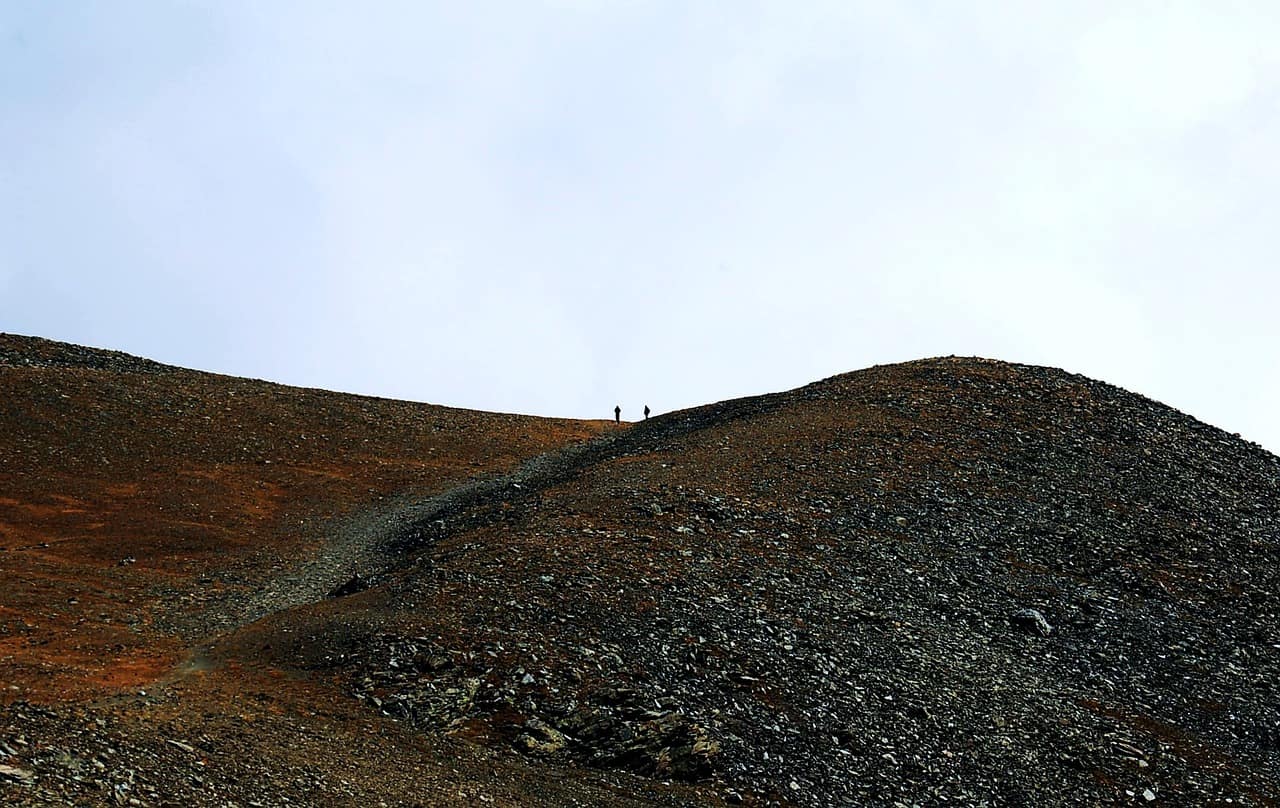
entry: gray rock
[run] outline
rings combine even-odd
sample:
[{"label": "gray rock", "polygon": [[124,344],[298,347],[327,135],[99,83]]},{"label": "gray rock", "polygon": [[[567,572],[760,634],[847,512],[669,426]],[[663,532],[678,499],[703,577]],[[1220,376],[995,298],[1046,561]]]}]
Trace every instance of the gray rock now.
[{"label": "gray rock", "polygon": [[33,782],[35,777],[34,773],[28,770],[13,766],[0,764],[0,778],[14,781],[25,784]]},{"label": "gray rock", "polygon": [[1025,631],[1042,637],[1050,635],[1053,629],[1041,612],[1035,609],[1025,608],[1016,612],[1009,618],[1011,624]]}]

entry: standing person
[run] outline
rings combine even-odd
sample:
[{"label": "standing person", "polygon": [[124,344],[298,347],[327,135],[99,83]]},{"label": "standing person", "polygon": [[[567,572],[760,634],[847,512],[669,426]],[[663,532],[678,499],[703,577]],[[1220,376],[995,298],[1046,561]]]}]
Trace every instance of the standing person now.
[{"label": "standing person", "polygon": [[615,423],[620,424],[620,416],[621,410],[620,406],[615,406]]},{"label": "standing person", "polygon": [[648,405],[646,404],[643,411],[645,420],[648,420],[651,411]]}]

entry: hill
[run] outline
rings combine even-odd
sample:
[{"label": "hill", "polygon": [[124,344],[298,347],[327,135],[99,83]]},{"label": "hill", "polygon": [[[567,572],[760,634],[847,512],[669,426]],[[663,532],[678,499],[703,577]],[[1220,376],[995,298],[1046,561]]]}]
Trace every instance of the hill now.
[{"label": "hill", "polygon": [[1276,803],[1280,798],[1280,637],[1276,633],[1280,516],[1280,458],[1153,401],[1055,369],[953,357],[871,368],[779,394],[725,402],[625,426],[479,413],[289,388],[171,368],[117,354],[7,336],[0,343],[3,431],[0,674],[10,684],[0,723],[2,789],[29,805],[62,801],[305,804],[942,804]]}]

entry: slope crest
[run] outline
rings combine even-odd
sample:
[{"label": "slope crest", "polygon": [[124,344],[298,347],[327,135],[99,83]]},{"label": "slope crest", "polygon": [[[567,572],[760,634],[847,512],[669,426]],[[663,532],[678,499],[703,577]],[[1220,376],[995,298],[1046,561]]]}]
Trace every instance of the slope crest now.
[{"label": "slope crest", "polygon": [[235,639],[226,652],[334,674],[356,698],[428,735],[462,736],[542,761],[711,783],[729,799],[819,806],[933,799],[960,802],[1111,803],[1146,792],[1192,803],[1228,794],[1266,803],[1276,800],[1280,734],[1276,621],[1280,562],[1280,461],[1259,448],[1141,396],[1050,368],[950,358],[871,368],[781,394],[732,401],[651,419],[609,439],[559,474],[496,488],[430,537],[410,567],[361,594],[273,616]]}]

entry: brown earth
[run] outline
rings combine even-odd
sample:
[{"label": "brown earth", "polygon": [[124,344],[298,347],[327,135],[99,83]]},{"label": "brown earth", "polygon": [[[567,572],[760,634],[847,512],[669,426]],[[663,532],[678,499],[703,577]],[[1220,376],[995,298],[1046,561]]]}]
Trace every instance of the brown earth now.
[{"label": "brown earth", "polygon": [[0,795],[20,804],[378,804],[470,805],[789,804],[1276,804],[1280,799],[1280,600],[1280,458],[1152,401],[1063,371],[970,359],[939,359],[868,369],[781,394],[732,401],[627,425],[492,414],[308,390],[172,368],[116,353],[0,335],[0,702]]},{"label": "brown earth", "polygon": [[[482,475],[509,470],[529,457],[596,436],[612,424],[487,413],[290,387],[163,366],[129,356],[25,337],[0,335],[0,633],[0,700],[10,711],[0,715],[0,765],[29,766],[50,756],[93,774],[94,750],[115,750],[110,770],[102,769],[102,787],[52,777],[48,793],[0,774],[1,802],[114,804],[117,794],[156,802],[138,788],[117,791],[147,767],[158,782],[174,764],[219,769],[182,802],[278,804],[289,793],[298,804],[345,804],[376,797],[406,804],[459,804],[489,781],[511,781],[506,804],[520,804],[528,792],[555,803],[564,789],[558,772],[504,774],[470,745],[422,743],[383,718],[364,714],[349,696],[270,669],[265,671],[198,660],[202,627],[233,596],[254,591],[326,544],[331,531],[353,513],[375,511],[390,499],[430,496]],[[164,742],[176,738],[205,738],[196,755]],[[87,748],[63,747],[59,736],[86,734]],[[309,773],[297,783],[277,782],[285,771]],[[587,795],[617,790],[606,783],[582,788]],[[396,749],[397,767],[383,767],[388,748]],[[343,763],[333,762],[335,743],[343,750]]]}]

